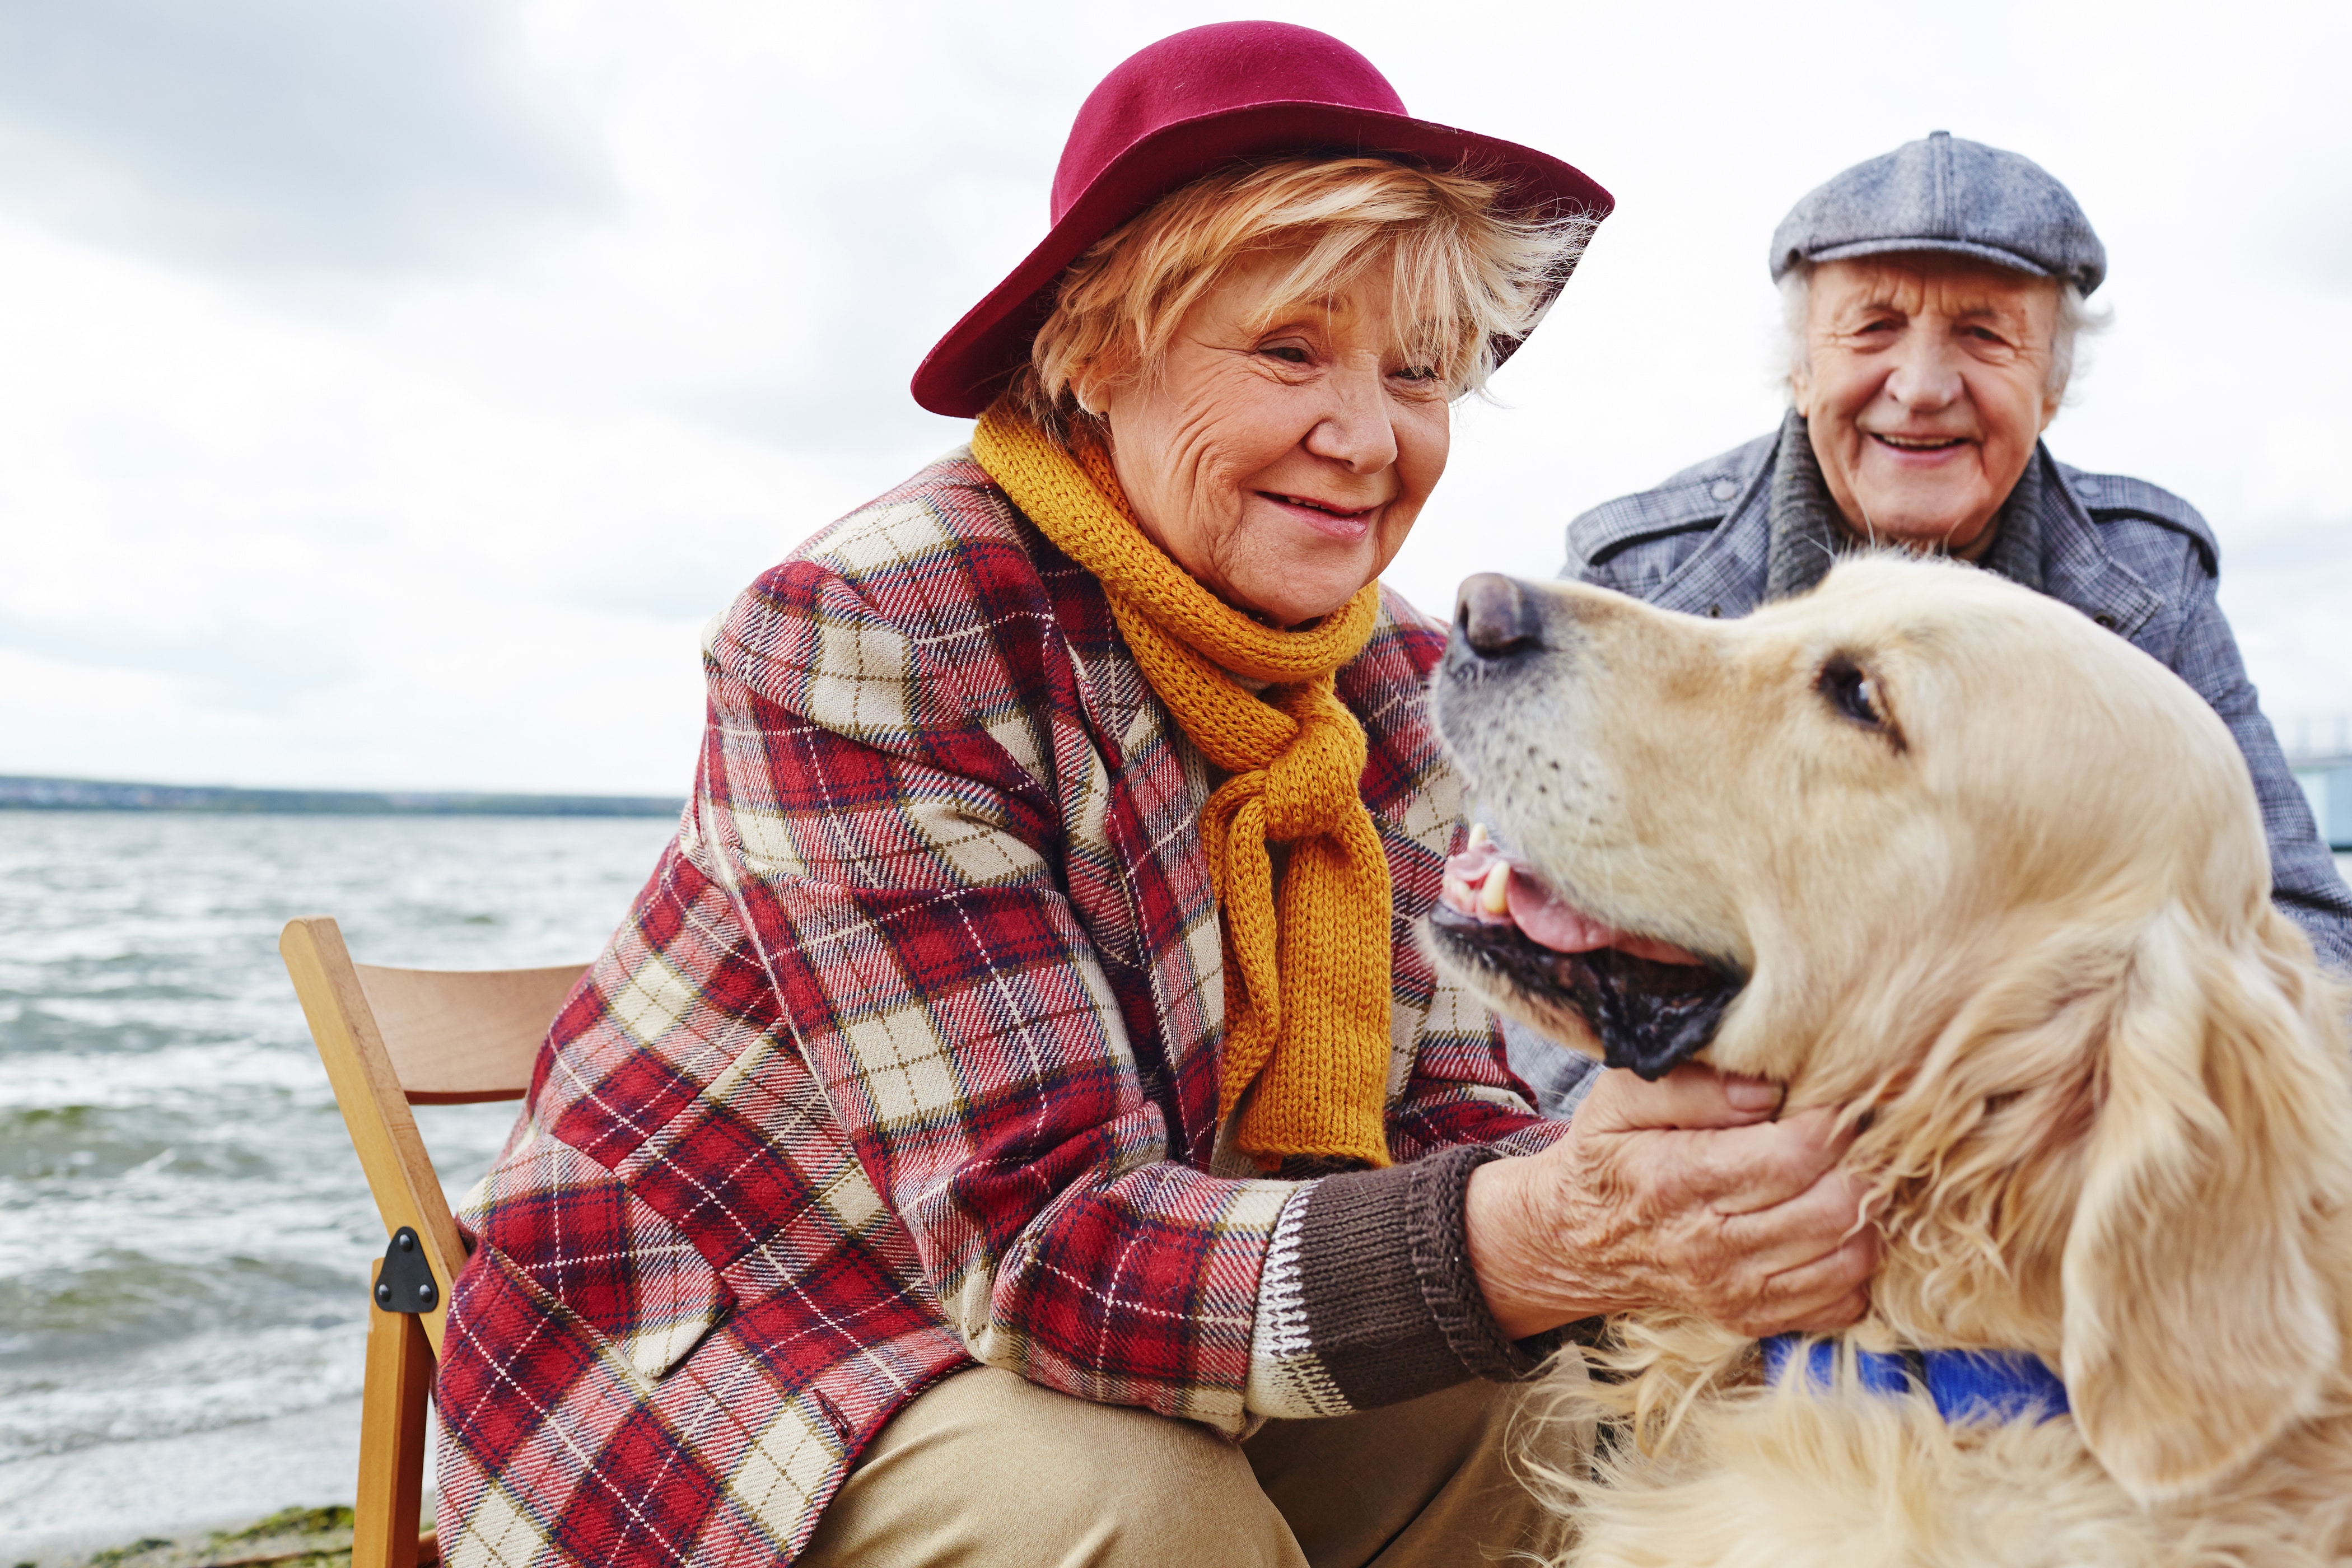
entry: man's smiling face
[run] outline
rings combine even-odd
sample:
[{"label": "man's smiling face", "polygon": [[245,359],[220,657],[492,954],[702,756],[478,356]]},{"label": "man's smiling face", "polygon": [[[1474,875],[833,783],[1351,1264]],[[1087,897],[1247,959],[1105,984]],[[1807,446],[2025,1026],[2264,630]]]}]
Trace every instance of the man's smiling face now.
[{"label": "man's smiling face", "polygon": [[1805,327],[1807,363],[1795,378],[1796,407],[1804,415],[1828,489],[1851,531],[1858,537],[1973,558],[1990,545],[1992,523],[2058,405],[2050,374],[2060,303],[2057,282],[1958,257],[1926,252],[1822,263],[1811,275]]}]

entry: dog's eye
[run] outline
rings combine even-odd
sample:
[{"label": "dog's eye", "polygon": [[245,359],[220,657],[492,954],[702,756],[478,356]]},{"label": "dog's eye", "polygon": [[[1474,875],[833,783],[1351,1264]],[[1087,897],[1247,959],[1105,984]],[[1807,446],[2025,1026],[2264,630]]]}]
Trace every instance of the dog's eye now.
[{"label": "dog's eye", "polygon": [[1828,701],[1842,716],[1866,728],[1880,731],[1886,729],[1886,716],[1882,707],[1875,679],[1847,657],[1838,656],[1826,662],[1817,680],[1818,689]]}]

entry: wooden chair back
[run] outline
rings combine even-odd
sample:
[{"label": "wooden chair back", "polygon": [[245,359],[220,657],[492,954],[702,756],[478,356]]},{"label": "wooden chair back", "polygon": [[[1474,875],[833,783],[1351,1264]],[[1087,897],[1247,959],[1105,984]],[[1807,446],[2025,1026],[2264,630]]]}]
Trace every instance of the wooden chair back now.
[{"label": "wooden chair back", "polygon": [[[527,1090],[543,1036],[585,965],[488,972],[420,971],[354,963],[332,917],[294,919],[281,932],[280,950],[388,1237],[387,1257],[373,1269],[353,1568],[411,1568],[438,1559],[433,1538],[418,1534],[427,1394],[443,1339],[450,1287],[466,1258],[463,1241],[409,1107],[519,1100]],[[424,1300],[386,1303],[386,1274],[418,1282],[415,1258],[399,1256],[404,1231],[430,1275]]]}]

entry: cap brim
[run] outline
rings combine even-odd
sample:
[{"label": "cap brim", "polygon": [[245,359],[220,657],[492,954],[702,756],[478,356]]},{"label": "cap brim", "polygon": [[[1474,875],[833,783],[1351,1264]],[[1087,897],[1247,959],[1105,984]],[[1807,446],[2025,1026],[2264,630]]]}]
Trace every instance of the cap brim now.
[{"label": "cap brim", "polygon": [[2000,247],[1969,241],[1927,237],[1890,237],[1845,243],[1817,251],[1805,259],[1817,263],[1892,253],[1939,252],[1969,256],[2035,277],[2056,277],[2052,269],[2014,252]]},{"label": "cap brim", "polygon": [[1053,284],[1087,247],[1165,195],[1232,159],[1281,153],[1326,151],[1339,155],[1398,153],[1445,170],[1467,166],[1507,185],[1506,204],[1516,213],[1551,218],[1583,214],[1598,221],[1614,208],[1609,192],[1570,164],[1528,147],[1435,123],[1351,106],[1312,102],[1256,104],[1170,124],[1135,142],[1105,167],[1034,249],[936,344],[915,373],[911,389],[918,404],[937,414],[975,417],[994,400],[1029,354],[1031,342],[1051,308]]}]

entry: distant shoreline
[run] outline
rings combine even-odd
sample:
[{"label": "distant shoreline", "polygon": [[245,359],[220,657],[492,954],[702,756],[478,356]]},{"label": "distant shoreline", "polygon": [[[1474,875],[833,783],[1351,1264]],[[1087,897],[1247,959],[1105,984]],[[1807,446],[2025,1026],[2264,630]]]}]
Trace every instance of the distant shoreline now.
[{"label": "distant shoreline", "polygon": [[378,792],[253,789],[0,775],[0,811],[168,811],[247,815],[268,815],[663,817],[678,816],[685,804],[683,797],[665,797],[399,791]]}]

